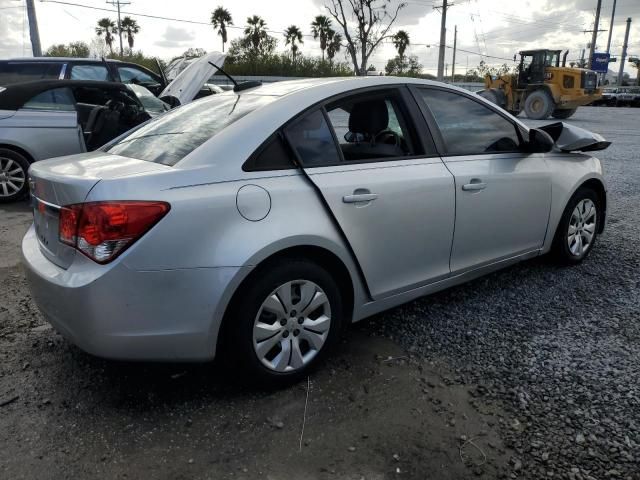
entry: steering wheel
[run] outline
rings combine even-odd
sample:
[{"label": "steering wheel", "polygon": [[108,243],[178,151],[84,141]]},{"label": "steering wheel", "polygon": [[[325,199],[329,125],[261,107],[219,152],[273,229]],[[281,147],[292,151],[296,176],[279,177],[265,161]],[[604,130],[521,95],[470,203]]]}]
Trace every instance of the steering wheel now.
[{"label": "steering wheel", "polygon": [[403,146],[402,145],[402,141],[401,137],[397,133],[390,129],[385,129],[380,132],[374,136],[375,143],[379,143],[383,144],[392,145],[399,147]]}]

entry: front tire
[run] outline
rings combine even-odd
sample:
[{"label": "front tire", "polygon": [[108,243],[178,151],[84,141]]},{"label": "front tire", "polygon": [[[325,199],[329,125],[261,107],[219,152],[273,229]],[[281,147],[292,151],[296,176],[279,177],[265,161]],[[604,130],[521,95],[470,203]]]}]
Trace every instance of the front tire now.
[{"label": "front tire", "polygon": [[599,197],[595,191],[589,188],[582,187],[572,197],[564,211],[557,229],[552,250],[554,256],[561,264],[572,265],[581,263],[593,249],[600,226],[601,208]]},{"label": "front tire", "polygon": [[547,118],[552,112],[555,106],[553,99],[547,91],[543,90],[536,90],[529,94],[525,100],[524,109],[528,118],[535,120],[542,120]]},{"label": "front tire", "polygon": [[19,200],[27,194],[28,190],[27,173],[30,165],[28,160],[22,155],[12,150],[4,148],[0,148],[0,203],[7,203]]},{"label": "front tire", "polygon": [[343,301],[339,290],[330,273],[315,263],[304,259],[286,259],[277,264],[262,268],[239,293],[228,320],[227,337],[223,338],[225,354],[232,367],[239,367],[243,377],[248,377],[262,385],[279,386],[290,384],[303,378],[320,362],[340,336],[343,320]]}]

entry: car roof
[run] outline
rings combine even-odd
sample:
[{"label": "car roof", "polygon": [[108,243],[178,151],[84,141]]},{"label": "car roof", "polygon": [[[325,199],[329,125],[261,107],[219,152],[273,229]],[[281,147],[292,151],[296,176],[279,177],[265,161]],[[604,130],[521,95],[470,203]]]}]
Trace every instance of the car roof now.
[{"label": "car roof", "polygon": [[73,62],[84,62],[93,63],[97,62],[101,63],[105,61],[109,63],[125,63],[119,60],[106,58],[104,60],[101,58],[94,58],[72,57],[18,57],[20,58],[0,59],[0,62],[14,62],[37,63]]},{"label": "car roof", "polygon": [[[318,78],[291,80],[269,83],[246,91],[247,94],[259,95],[282,96],[288,95],[303,90],[309,91],[310,90],[335,94],[335,89],[349,91],[355,89],[388,85],[389,86],[401,84],[430,85],[444,85],[443,83],[414,78],[387,76],[365,77],[357,77],[340,77]],[[446,87],[455,88],[449,85]]]},{"label": "car roof", "polygon": [[90,87],[99,88],[107,90],[124,90],[127,88],[125,84],[113,82],[72,80],[42,80],[38,81],[24,82],[3,86],[4,90],[0,91],[0,110],[16,110],[22,107],[28,101],[36,95],[52,88],[77,87]]}]

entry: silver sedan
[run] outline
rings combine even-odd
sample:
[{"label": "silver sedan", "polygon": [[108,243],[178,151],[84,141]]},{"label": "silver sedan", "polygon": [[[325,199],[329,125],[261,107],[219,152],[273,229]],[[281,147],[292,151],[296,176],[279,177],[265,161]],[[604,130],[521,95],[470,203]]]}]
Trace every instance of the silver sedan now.
[{"label": "silver sedan", "polygon": [[603,149],[609,144],[600,136],[560,123],[533,130],[485,100],[463,90],[427,81],[377,77],[291,81],[221,94],[188,104],[157,118],[95,152],[34,163],[29,171],[35,223],[24,238],[22,249],[33,296],[48,321],[69,340],[93,355],[117,359],[176,361],[204,361],[220,356],[260,381],[273,383],[295,381],[321,360],[347,324],[526,259],[549,253],[565,264],[578,264],[589,254],[605,224],[607,197],[600,161],[579,151]]}]

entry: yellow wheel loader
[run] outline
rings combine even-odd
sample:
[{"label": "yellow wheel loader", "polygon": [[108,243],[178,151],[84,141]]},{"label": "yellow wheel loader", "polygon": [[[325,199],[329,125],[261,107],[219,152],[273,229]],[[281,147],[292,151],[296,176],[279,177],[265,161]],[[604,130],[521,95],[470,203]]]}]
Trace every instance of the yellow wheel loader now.
[{"label": "yellow wheel loader", "polygon": [[560,119],[566,119],[573,115],[579,106],[587,105],[602,98],[602,89],[598,87],[597,73],[587,69],[566,67],[567,50],[563,55],[561,67],[560,62],[561,50],[530,50],[520,52],[520,61],[516,74],[507,74],[496,77],[489,75],[485,76],[485,89],[478,94],[517,116],[523,109],[529,118],[539,120],[550,116]]}]

